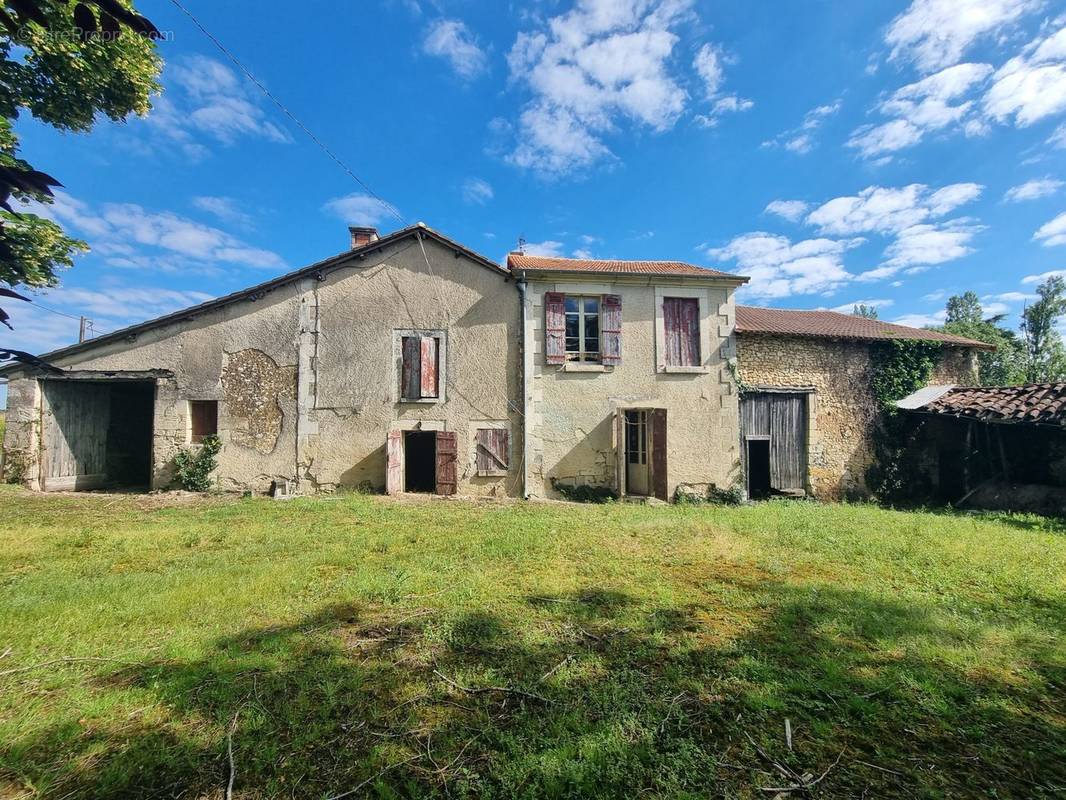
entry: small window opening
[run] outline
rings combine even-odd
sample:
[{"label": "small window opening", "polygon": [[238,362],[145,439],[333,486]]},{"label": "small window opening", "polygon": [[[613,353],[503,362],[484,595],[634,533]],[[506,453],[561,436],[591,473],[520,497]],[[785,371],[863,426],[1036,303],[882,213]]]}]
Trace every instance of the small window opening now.
[{"label": "small window opening", "polygon": [[189,404],[191,423],[191,443],[202,443],[205,437],[217,435],[218,431],[218,400],[191,400]]}]

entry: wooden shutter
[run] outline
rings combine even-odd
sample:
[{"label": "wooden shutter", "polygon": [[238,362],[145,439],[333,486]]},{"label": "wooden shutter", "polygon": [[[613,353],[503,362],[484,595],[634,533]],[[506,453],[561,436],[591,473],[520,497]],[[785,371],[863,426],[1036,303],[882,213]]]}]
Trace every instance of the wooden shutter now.
[{"label": "wooden shutter", "polygon": [[547,364],[564,364],[566,359],[565,344],[565,294],[556,292],[546,292],[544,296],[545,312],[545,359]]},{"label": "wooden shutter", "polygon": [[217,401],[207,400],[190,401],[192,443],[202,443],[205,437],[217,434],[218,408]]},{"label": "wooden shutter", "polygon": [[699,304],[696,298],[664,298],[663,305],[664,339],[665,350],[664,364],[670,366],[700,366],[699,327]]},{"label": "wooden shutter", "polygon": [[425,398],[438,398],[438,341],[436,337],[421,337],[420,346],[420,397]]},{"label": "wooden shutter", "polygon": [[391,495],[401,492],[403,488],[402,457],[402,431],[397,430],[387,432],[386,453],[387,462],[386,477],[386,492]]},{"label": "wooden shutter", "polygon": [[500,476],[507,474],[509,463],[509,431],[505,429],[478,429],[476,433],[476,450],[477,472],[478,476]]},{"label": "wooden shutter", "polygon": [[680,316],[677,298],[663,298],[664,343],[665,349],[663,364],[671,366],[680,365],[680,338],[679,334]]},{"label": "wooden shutter", "polygon": [[403,337],[402,344],[401,394],[403,399],[419,399],[421,395],[421,337],[411,337]]},{"label": "wooden shutter", "polygon": [[457,436],[456,432],[437,431],[436,436],[436,493],[442,495],[455,495],[457,486],[456,470],[457,456]]},{"label": "wooden shutter", "polygon": [[601,303],[601,357],[603,365],[618,365],[621,361],[621,338],[622,320],[621,297],[617,295],[603,295]]},{"label": "wooden shutter", "polygon": [[653,495],[662,500],[667,500],[667,409],[652,409],[649,413],[649,419],[651,430],[651,444],[652,448],[651,457],[651,479]]}]

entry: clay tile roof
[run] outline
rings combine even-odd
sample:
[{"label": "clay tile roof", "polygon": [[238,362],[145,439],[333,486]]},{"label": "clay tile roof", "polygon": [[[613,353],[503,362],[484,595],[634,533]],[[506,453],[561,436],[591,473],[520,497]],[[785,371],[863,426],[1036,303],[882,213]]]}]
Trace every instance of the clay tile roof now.
[{"label": "clay tile roof", "polygon": [[544,257],[510,253],[507,259],[508,267],[513,271],[539,271],[597,273],[667,276],[671,275],[719,278],[728,278],[740,283],[747,282],[747,278],[735,274],[675,261],[638,261],[579,259],[556,257]]},{"label": "clay tile roof", "polygon": [[878,340],[901,339],[939,341],[947,345],[966,346],[993,351],[993,346],[958,336],[869,319],[853,315],[830,311],[811,311],[754,307],[737,305],[736,310],[736,333],[755,333],[857,340]]},{"label": "clay tile roof", "polygon": [[954,388],[917,410],[984,420],[1066,426],[1066,383],[1045,383],[1006,387],[960,387]]}]

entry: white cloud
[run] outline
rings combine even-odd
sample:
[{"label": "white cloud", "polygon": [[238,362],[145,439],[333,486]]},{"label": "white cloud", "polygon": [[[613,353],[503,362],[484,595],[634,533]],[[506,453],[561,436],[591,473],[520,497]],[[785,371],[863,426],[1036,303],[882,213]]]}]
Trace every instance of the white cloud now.
[{"label": "white cloud", "polygon": [[910,6],[893,20],[885,35],[885,41],[891,48],[890,59],[912,62],[924,73],[957,63],[968,48],[979,39],[993,35],[1041,6],[1041,0],[913,0]]},{"label": "white cloud", "polygon": [[902,269],[939,264],[966,256],[974,251],[969,245],[972,238],[984,228],[964,220],[958,220],[940,225],[923,224],[911,226],[899,232],[895,241],[886,248],[885,255],[887,259],[884,266]]},{"label": "white cloud", "polygon": [[1053,270],[1038,274],[1026,276],[1021,280],[1022,285],[1038,284],[1043,282],[1052,277],[1062,277],[1066,278],[1066,269],[1062,270]]},{"label": "white cloud", "polygon": [[[532,97],[523,107],[513,134],[517,140],[506,157],[512,164],[550,176],[559,176],[612,156],[603,138],[629,125],[661,133],[672,128],[685,110],[689,96],[682,84],[682,77],[672,69],[678,36],[674,29],[690,17],[691,0],[580,0],[572,10],[544,21],[536,30],[519,33],[507,58],[512,79],[530,90]],[[720,111],[745,109],[751,101],[719,97],[723,60],[713,44],[701,47],[692,66],[712,107],[723,100]]]},{"label": "white cloud", "polygon": [[1019,202],[1038,199],[1055,194],[1065,183],[1060,180],[1046,177],[1041,179],[1033,179],[1010,188],[1004,195],[1004,202]]},{"label": "white cloud", "polygon": [[986,115],[1000,122],[1012,121],[1018,127],[1026,127],[1040,120],[1066,110],[1066,24],[1058,30],[1046,37],[1038,37],[1025,46],[1020,54],[1007,62],[993,75],[993,83],[984,98],[984,107]]},{"label": "white cloud", "polygon": [[462,187],[462,193],[465,203],[477,205],[483,205],[494,197],[494,191],[491,185],[483,179],[472,177],[465,180]]},{"label": "white cloud", "polygon": [[270,120],[261,106],[261,101],[233,71],[219,61],[202,56],[192,56],[168,64],[164,74],[165,93],[153,102],[153,109],[146,119],[146,124],[172,145],[177,145],[187,157],[198,160],[206,156],[210,150],[201,141],[206,138],[225,145],[233,145],[241,138],[259,138],[278,143],[290,143],[291,138],[285,130]]},{"label": "white cloud", "polygon": [[223,221],[249,227],[253,221],[251,216],[239,207],[238,201],[230,197],[220,196],[199,196],[193,198],[192,203],[195,207],[212,215]]},{"label": "white cloud", "polygon": [[769,203],[764,210],[764,213],[770,213],[792,222],[797,222],[803,217],[809,207],[806,202],[795,200],[774,200]]},{"label": "white cloud", "polygon": [[1035,233],[1033,237],[1034,241],[1039,241],[1046,247],[1066,245],[1066,212],[1060,214],[1053,219],[1041,226]]},{"label": "white cloud", "polygon": [[916,328],[921,328],[938,326],[943,325],[946,320],[946,311],[939,311],[931,314],[912,314],[901,316],[891,321],[896,324]]},{"label": "white cloud", "polygon": [[821,127],[825,120],[839,111],[842,105],[842,101],[838,100],[832,103],[815,107],[805,114],[803,122],[797,127],[785,131],[772,139],[763,142],[762,147],[780,147],[797,154],[807,154],[815,147],[814,132]]},{"label": "white cloud", "polygon": [[348,224],[362,226],[377,226],[385,220],[393,217],[394,208],[389,204],[370,195],[359,193],[351,193],[327,201],[322,208]]},{"label": "white cloud", "polygon": [[563,254],[563,245],[560,241],[546,240],[541,242],[528,242],[523,245],[523,252],[527,255],[545,257],[561,257]]},{"label": "white cloud", "polygon": [[[29,204],[29,210],[70,227],[78,234],[87,238],[91,246],[112,266],[164,271],[181,269],[210,268],[213,262],[220,261],[253,267],[277,269],[285,266],[283,259],[274,252],[252,247],[223,230],[197,222],[169,211],[151,212],[136,204],[104,204],[98,212],[91,210],[87,204],[60,190],[56,192],[56,203],[49,205]],[[160,249],[162,253],[144,252],[137,245]]]},{"label": "white cloud", "polygon": [[808,214],[807,222],[816,225],[825,233],[836,235],[850,235],[872,232],[884,233],[898,232],[931,218],[941,216],[978,197],[984,187],[974,183],[951,184],[930,194],[928,185],[912,184],[901,188],[867,187],[856,195],[834,198]]},{"label": "white cloud", "polygon": [[488,58],[478,45],[475,37],[463,21],[452,19],[441,19],[430,25],[423,43],[423,49],[427,54],[445,59],[459,77],[465,80],[472,80],[485,71],[488,65]]},{"label": "white cloud", "polygon": [[752,232],[735,238],[722,248],[706,248],[706,253],[711,259],[735,261],[740,272],[752,279],[743,291],[759,298],[778,298],[798,294],[828,292],[854,279],[843,266],[842,257],[847,250],[862,244],[862,239],[841,240],[813,239],[793,243],[786,237],[763,232]]},{"label": "white cloud", "polygon": [[573,251],[573,257],[579,259],[586,259],[586,260],[594,258],[592,251],[586,248],[579,248]]},{"label": "white cloud", "polygon": [[996,294],[987,295],[981,300],[994,300],[1006,303],[1012,303],[1027,302],[1038,299],[1038,295],[1021,292],[1005,292]]},{"label": "white cloud", "polygon": [[1066,149],[1066,123],[1064,123],[1059,125],[1046,142],[1049,145],[1058,149]]},{"label": "white cloud", "polygon": [[828,309],[840,313],[851,314],[854,310],[855,306],[863,306],[875,308],[880,311],[890,306],[894,305],[894,301],[890,299],[868,299],[864,300],[856,300],[848,303],[844,303]]},{"label": "white cloud", "polygon": [[921,299],[927,302],[935,302],[943,299],[947,296],[947,292],[944,290],[937,290],[923,296]]}]

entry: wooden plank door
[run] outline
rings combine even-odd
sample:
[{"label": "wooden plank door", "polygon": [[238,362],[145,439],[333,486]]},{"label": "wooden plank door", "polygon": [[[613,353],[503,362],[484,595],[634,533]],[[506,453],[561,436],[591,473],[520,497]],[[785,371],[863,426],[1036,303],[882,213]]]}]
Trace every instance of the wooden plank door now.
[{"label": "wooden plank door", "polygon": [[110,419],[110,389],[109,385],[84,382],[53,381],[43,381],[41,478],[44,491],[87,489],[99,487],[106,483],[107,436]]},{"label": "wooden plank door", "polygon": [[458,458],[457,437],[456,432],[438,431],[436,435],[436,493],[442,495],[455,495],[457,488],[457,462]]},{"label": "wooden plank door", "polygon": [[652,492],[655,497],[665,501],[668,497],[667,489],[668,485],[667,478],[667,409],[658,408],[648,411],[649,426],[651,435],[651,474]]},{"label": "wooden plank door", "polygon": [[807,395],[802,393],[775,393],[770,396],[770,412],[769,419],[771,486],[778,491],[804,491],[807,483]]},{"label": "wooden plank door", "polygon": [[402,431],[388,431],[386,446],[386,492],[392,496],[403,491],[403,450]]}]

